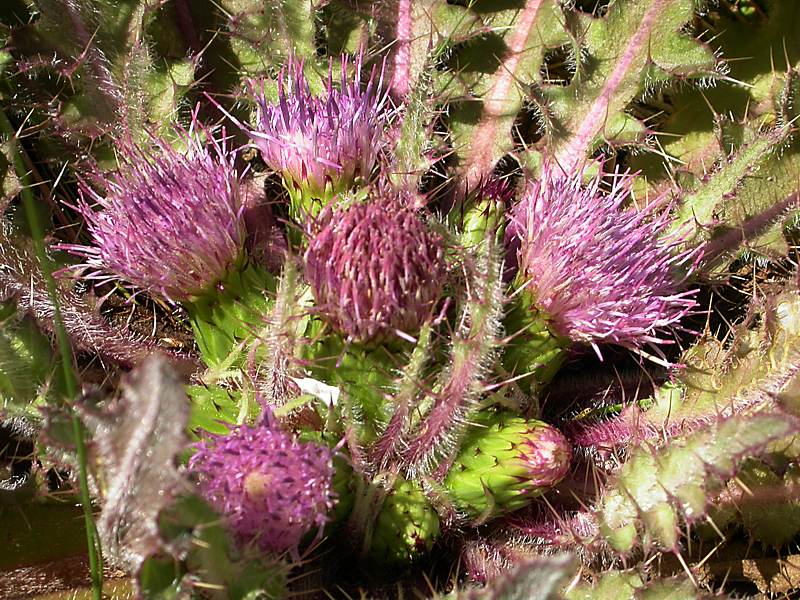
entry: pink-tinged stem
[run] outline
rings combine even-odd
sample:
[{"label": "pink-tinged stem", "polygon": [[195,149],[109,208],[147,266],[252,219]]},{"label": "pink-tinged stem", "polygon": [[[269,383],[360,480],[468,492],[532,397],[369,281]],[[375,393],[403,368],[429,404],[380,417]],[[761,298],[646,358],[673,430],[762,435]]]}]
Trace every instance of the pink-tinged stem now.
[{"label": "pink-tinged stem", "polygon": [[409,93],[411,84],[411,51],[412,29],[413,22],[412,17],[412,0],[398,0],[397,9],[397,22],[395,48],[395,53],[393,61],[393,73],[391,87],[397,98],[404,98]]},{"label": "pink-tinged stem", "polygon": [[465,168],[466,181],[470,187],[487,175],[493,170],[497,158],[494,151],[496,145],[494,141],[500,133],[506,135],[507,131],[499,132],[500,127],[508,112],[509,94],[517,79],[517,71],[530,34],[544,0],[528,0],[519,15],[513,30],[506,38],[508,50],[496,72],[495,78],[484,100],[482,118],[472,138],[473,142],[467,153]]},{"label": "pink-tinged stem", "polygon": [[791,360],[789,367],[780,370],[774,375],[741,392],[724,405],[710,404],[694,412],[689,404],[685,405],[684,414],[675,415],[668,421],[655,421],[637,406],[628,407],[620,415],[607,420],[591,424],[574,426],[567,434],[574,446],[604,450],[612,449],[632,443],[644,441],[653,441],[675,437],[706,428],[722,419],[774,403],[774,397],[800,372],[800,366]]},{"label": "pink-tinged stem", "polygon": [[709,268],[722,256],[737,249],[741,243],[762,233],[769,226],[775,222],[789,210],[797,207],[800,202],[800,194],[795,192],[783,200],[747,220],[738,228],[733,229],[723,235],[708,242],[705,246],[703,264],[703,268]]},{"label": "pink-tinged stem", "polygon": [[626,47],[611,75],[606,81],[600,93],[581,122],[577,130],[556,155],[556,161],[562,168],[562,173],[569,174],[575,172],[578,166],[582,164],[586,156],[586,151],[597,134],[604,128],[609,112],[610,103],[631,67],[645,44],[649,43],[650,35],[660,16],[671,0],[654,0],[649,8],[645,13],[638,29]]},{"label": "pink-tinged stem", "polygon": [[441,462],[457,451],[459,438],[468,424],[468,414],[482,388],[481,378],[484,374],[487,360],[496,344],[496,337],[503,305],[503,298],[500,259],[491,239],[487,238],[485,254],[478,263],[472,267],[470,297],[467,301],[461,326],[454,337],[451,358],[452,364],[448,372],[444,373],[441,389],[432,408],[426,417],[415,429],[400,460],[401,467],[411,475],[434,473]]},{"label": "pink-tinged stem", "polygon": [[416,401],[423,391],[422,376],[430,355],[430,346],[432,327],[430,323],[426,323],[422,328],[418,337],[418,341],[411,358],[403,373],[402,382],[394,400],[396,407],[385,429],[370,451],[370,457],[372,464],[380,470],[385,469],[399,458],[410,424],[410,417]]},{"label": "pink-tinged stem", "polygon": [[435,450],[452,445],[450,438],[453,430],[465,421],[467,409],[474,398],[474,372],[480,369],[481,349],[480,344],[467,342],[464,355],[461,361],[453,367],[447,385],[441,392],[432,410],[417,432],[415,438],[401,458],[404,464],[409,470],[429,471]]}]

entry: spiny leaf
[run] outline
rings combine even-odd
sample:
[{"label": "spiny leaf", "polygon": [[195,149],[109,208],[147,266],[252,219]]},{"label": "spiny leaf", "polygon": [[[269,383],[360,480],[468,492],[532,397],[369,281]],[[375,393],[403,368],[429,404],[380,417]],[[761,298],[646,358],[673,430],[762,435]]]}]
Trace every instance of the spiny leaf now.
[{"label": "spiny leaf", "polygon": [[[558,4],[551,0],[527,0],[519,10],[509,9],[493,10],[488,3],[477,2],[472,8],[481,15],[492,29],[491,33],[467,43],[454,57],[452,67],[469,97],[451,102],[448,108],[455,150],[463,159],[462,170],[468,186],[472,187],[482,178],[490,174],[498,160],[512,148],[512,126],[525,101],[525,85],[538,76],[547,48],[569,42],[569,37],[561,25],[563,18]],[[446,72],[441,78],[442,92],[453,86],[452,75]]]},{"label": "spiny leaf", "polygon": [[[94,140],[106,134],[123,132],[137,139],[144,137],[145,127],[166,132],[180,107],[184,96],[193,83],[195,64],[181,52],[157,55],[166,45],[149,37],[150,33],[162,34],[170,28],[173,41],[179,35],[167,22],[169,13],[158,10],[161,3],[150,0],[123,0],[116,2],[101,0],[77,0],[66,2],[51,0],[35,0],[30,6],[36,17],[23,26],[12,29],[11,48],[19,70],[29,76],[14,80],[18,87],[27,87],[42,107],[48,107],[47,114],[58,132],[72,146]],[[150,27],[161,16],[156,27]]]},{"label": "spiny leaf", "polygon": [[313,59],[317,55],[314,40],[315,6],[311,0],[269,0],[265,1],[245,0],[222,0],[218,5],[226,14],[228,21],[228,32],[233,52],[238,60],[241,71],[251,77],[271,72],[276,64],[284,63],[290,56],[308,59]]},{"label": "spiny leaf", "polygon": [[694,433],[682,439],[675,437],[668,446],[657,450],[646,445],[635,449],[602,499],[598,513],[600,532],[612,547],[620,553],[627,553],[639,545],[654,545],[669,550],[678,550],[679,518],[684,517],[693,521],[704,515],[711,491],[723,479],[732,476],[742,459],[759,454],[769,443],[800,431],[800,423],[789,415],[762,413],[751,415],[737,415],[721,420],[706,430]]},{"label": "spiny leaf", "polygon": [[641,440],[654,441],[704,428],[720,417],[773,406],[775,396],[784,389],[800,369],[795,349],[800,333],[796,316],[800,307],[800,297],[794,292],[784,292],[769,300],[756,313],[755,306],[749,319],[735,328],[732,340],[726,345],[707,333],[682,355],[681,361],[685,368],[674,381],[661,387],[650,400],[625,407],[618,416],[596,423],[575,425],[572,438],[578,446],[610,448]]},{"label": "spiny leaf", "polygon": [[0,400],[5,410],[14,413],[18,411],[27,412],[32,416],[38,417],[37,411],[29,407],[38,400],[55,397],[63,391],[58,368],[58,362],[48,339],[36,327],[33,321],[28,318],[17,319],[13,317],[5,320],[0,319]]},{"label": "spiny leaf", "polygon": [[545,558],[540,558],[521,563],[516,568],[492,581],[486,588],[460,592],[455,592],[445,598],[451,600],[557,600],[563,597],[561,592],[567,579],[574,575],[575,567],[573,558],[569,555],[564,554]]},{"label": "spiny leaf", "polygon": [[581,42],[581,56],[578,61],[576,74],[569,86],[547,90],[553,112],[566,136],[558,136],[555,148],[548,149],[566,173],[573,173],[599,142],[616,140],[633,141],[643,129],[624,110],[632,99],[652,86],[662,86],[674,81],[714,76],[717,69],[716,60],[711,50],[679,32],[683,25],[693,18],[694,4],[693,0],[628,0],[612,3],[602,20],[582,14],[570,20],[572,32]]}]

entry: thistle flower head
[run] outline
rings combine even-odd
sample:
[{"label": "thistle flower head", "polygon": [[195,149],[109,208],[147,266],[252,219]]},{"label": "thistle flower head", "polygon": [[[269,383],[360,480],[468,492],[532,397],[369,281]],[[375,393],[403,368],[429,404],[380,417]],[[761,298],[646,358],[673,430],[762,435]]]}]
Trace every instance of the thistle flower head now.
[{"label": "thistle flower head", "polygon": [[573,176],[558,176],[546,167],[540,180],[530,182],[522,200],[514,209],[506,234],[507,242],[516,249],[520,273],[536,307],[545,312],[557,334],[573,340],[593,344],[607,342],[635,348],[648,344],[668,343],[658,334],[675,325],[696,306],[692,291],[679,292],[681,281],[675,274],[681,266],[699,257],[696,250],[679,250],[681,235],[665,234],[672,222],[662,200],[654,202],[641,210],[622,208],[630,196],[633,177],[628,174],[617,174],[609,191],[602,191],[600,174],[584,187],[580,173]]},{"label": "thistle flower head", "polygon": [[212,435],[195,445],[196,452],[189,461],[189,469],[198,475],[200,488],[204,497],[225,517],[230,528],[241,544],[256,543],[262,550],[279,553],[288,550],[295,553],[303,536],[313,528],[325,526],[328,511],[335,505],[332,481],[334,471],[331,452],[328,448],[317,444],[300,442],[273,426],[263,425],[253,427],[244,425],[225,435]]},{"label": "thistle flower head", "polygon": [[539,488],[550,488],[562,480],[568,473],[571,467],[572,453],[570,446],[564,435],[554,427],[543,427],[530,427],[525,433],[516,447],[517,457],[522,463],[524,467],[525,477],[531,486]]},{"label": "thistle flower head", "polygon": [[467,435],[444,483],[456,505],[469,517],[484,520],[505,512],[514,511],[528,504],[532,498],[549,490],[568,474],[572,461],[571,445],[565,436],[557,429],[543,422],[501,413],[492,417],[485,426],[477,427]]},{"label": "thistle flower head", "polygon": [[305,256],[305,273],[321,310],[331,324],[355,343],[380,339],[397,332],[414,334],[429,315],[440,296],[445,268],[443,239],[428,226],[414,210],[390,198],[379,198],[337,209],[326,209],[316,221]]},{"label": "thistle flower head", "polygon": [[[185,153],[177,150],[164,140],[153,136],[149,148],[125,140],[119,145],[119,170],[109,175],[97,176],[106,192],[102,194],[81,182],[81,199],[76,207],[86,220],[95,245],[61,244],[59,248],[86,259],[84,266],[92,268],[87,277],[101,280],[119,278],[134,286],[157,294],[171,301],[189,300],[221,280],[240,257],[246,235],[242,214],[238,176],[234,168],[234,157],[223,142],[211,140],[209,149],[193,126],[190,130],[178,130],[179,139],[187,146]],[[99,205],[101,210],[95,212],[90,203]]]},{"label": "thistle flower head", "polygon": [[281,73],[279,81],[278,103],[269,103],[263,92],[257,99],[257,126],[248,132],[266,164],[283,175],[286,184],[308,192],[315,198],[326,198],[349,187],[357,177],[368,178],[377,160],[380,139],[385,123],[386,94],[379,91],[380,81],[376,80],[374,68],[366,84],[362,85],[360,56],[355,62],[355,77],[351,81],[347,74],[348,61],[343,56],[340,85],[335,88],[332,67],[329,73],[326,91],[322,96],[313,96],[304,74],[302,61],[291,60]]}]

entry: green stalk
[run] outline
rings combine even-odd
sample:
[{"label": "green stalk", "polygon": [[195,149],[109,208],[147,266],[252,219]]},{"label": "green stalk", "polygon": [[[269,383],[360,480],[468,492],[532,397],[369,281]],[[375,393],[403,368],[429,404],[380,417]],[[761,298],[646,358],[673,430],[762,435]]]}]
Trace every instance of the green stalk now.
[{"label": "green stalk", "polygon": [[[16,131],[4,112],[0,109],[0,130],[6,135],[13,150],[15,167],[21,186],[21,195],[32,236],[35,251],[54,309],[54,328],[60,353],[66,392],[71,401],[77,397],[77,380],[74,370],[70,345],[63,322],[50,260],[46,253],[44,245],[44,230],[40,221],[22,154],[22,148],[16,144]],[[85,524],[92,585],[92,600],[101,600],[103,581],[101,548],[92,513],[87,471],[87,453],[83,427],[77,415],[73,412],[71,419],[79,466],[79,484]]]}]

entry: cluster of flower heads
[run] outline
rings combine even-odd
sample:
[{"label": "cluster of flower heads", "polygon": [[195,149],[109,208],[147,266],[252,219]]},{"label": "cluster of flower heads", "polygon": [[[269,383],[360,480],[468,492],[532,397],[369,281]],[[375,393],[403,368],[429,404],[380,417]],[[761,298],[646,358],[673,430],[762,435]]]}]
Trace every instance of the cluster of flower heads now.
[{"label": "cluster of flower heads", "polygon": [[348,61],[342,58],[340,86],[334,86],[332,67],[328,77],[326,93],[321,96],[314,95],[304,74],[302,61],[291,60],[282,71],[279,81],[279,98],[277,103],[268,102],[263,91],[257,99],[257,126],[248,132],[266,164],[281,174],[288,185],[307,190],[315,197],[327,197],[333,191],[345,189],[358,177],[369,178],[377,159],[386,116],[387,95],[381,91],[381,81],[377,79],[374,67],[366,84],[362,86],[360,57],[355,62],[355,77],[351,79],[347,76]]},{"label": "cluster of flower heads", "polygon": [[392,195],[383,194],[362,203],[353,203],[346,207],[326,209],[313,225],[305,258],[305,273],[319,308],[331,324],[353,341],[362,342],[384,339],[396,332],[411,334],[417,331],[440,297],[445,269],[443,238],[429,227],[417,212]]},{"label": "cluster of flower heads", "polygon": [[546,166],[540,179],[529,182],[521,202],[513,209],[506,239],[516,249],[520,275],[537,308],[544,311],[559,334],[572,340],[592,344],[606,342],[633,348],[670,341],[658,336],[675,325],[696,307],[693,291],[678,292],[681,280],[675,278],[681,268],[688,272],[699,254],[693,250],[678,250],[683,240],[678,234],[665,234],[672,223],[663,201],[656,201],[641,210],[625,209],[622,205],[629,200],[633,177],[627,174],[615,174],[609,191],[601,190],[603,179],[599,174],[587,185],[582,184],[581,173],[561,174]]},{"label": "cluster of flower heads", "polygon": [[[513,248],[524,288],[560,336],[594,345],[606,342],[634,348],[668,341],[658,337],[696,307],[692,291],[679,292],[679,270],[689,271],[698,252],[678,249],[683,239],[674,234],[665,235],[671,224],[662,200],[639,211],[623,208],[631,193],[632,175],[614,175],[610,191],[603,191],[601,175],[584,185],[580,174],[558,174],[546,166],[540,179],[530,181],[521,201],[512,210],[506,233],[507,244]],[[194,128],[179,131],[187,149],[180,153],[167,142],[152,137],[150,149],[130,143],[120,146],[120,171],[101,178],[104,195],[83,184],[78,209],[86,220],[95,245],[61,245],[63,249],[85,258],[94,278],[118,277],[137,287],[175,301],[191,300],[222,280],[242,256],[245,234],[239,176],[225,143],[211,138],[204,143]],[[305,274],[321,314],[352,343],[373,343],[416,332],[439,302],[446,274],[445,241],[423,218],[413,191],[378,188],[365,201],[331,204],[307,224]],[[205,498],[224,516],[238,540],[270,552],[297,552],[303,537],[314,528],[322,529],[335,500],[331,450],[321,445],[300,442],[268,421],[258,426],[240,426],[226,435],[209,435],[197,445],[189,465]],[[362,83],[358,59],[355,79],[347,79],[347,61],[343,59],[341,85],[335,87],[331,71],[323,96],[312,95],[301,61],[291,61],[281,74],[278,103],[270,103],[260,94],[256,127],[247,130],[268,166],[282,174],[287,185],[323,198],[347,189],[360,177],[367,179],[375,166],[386,120],[386,97],[374,72]],[[523,466],[532,488],[549,488],[566,475],[570,462],[570,448],[556,428],[539,428],[513,447],[515,466]],[[485,216],[507,204],[511,191],[507,183],[491,180],[482,185],[477,196],[488,201]],[[104,209],[95,212],[89,201]]]},{"label": "cluster of flower heads", "polygon": [[[202,293],[222,279],[240,257],[246,236],[240,194],[240,179],[234,167],[234,153],[228,150],[225,142],[210,138],[205,144],[194,122],[190,130],[176,129],[177,136],[187,148],[185,152],[178,151],[167,141],[154,136],[150,138],[151,148],[125,141],[119,147],[119,170],[109,175],[97,175],[106,193],[101,194],[83,181],[80,186],[81,198],[76,207],[85,219],[95,245],[62,244],[59,248],[85,258],[85,265],[95,270],[86,276],[97,279],[119,278],[132,285],[173,301],[187,300]],[[90,202],[103,208],[96,212]]]},{"label": "cluster of flower heads", "polygon": [[303,537],[315,527],[321,530],[327,520],[327,514],[336,501],[331,482],[334,473],[330,448],[312,443],[303,443],[267,422],[257,426],[240,426],[226,435],[209,435],[194,447],[196,452],[189,461],[189,469],[197,475],[202,494],[213,507],[226,517],[228,526],[242,545],[256,543],[263,551],[279,553],[289,551],[296,554]]}]

